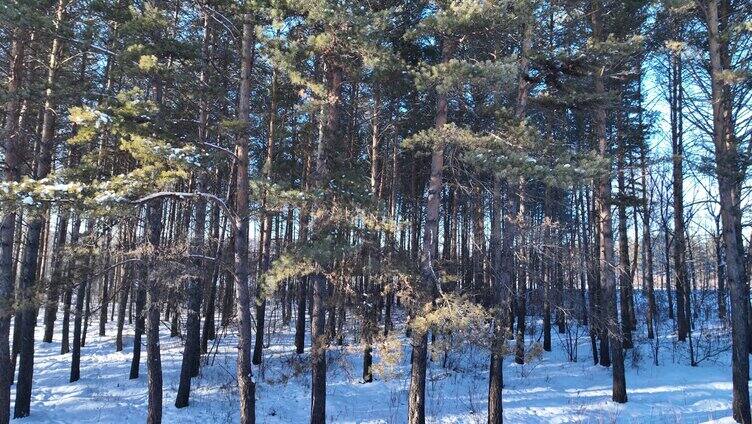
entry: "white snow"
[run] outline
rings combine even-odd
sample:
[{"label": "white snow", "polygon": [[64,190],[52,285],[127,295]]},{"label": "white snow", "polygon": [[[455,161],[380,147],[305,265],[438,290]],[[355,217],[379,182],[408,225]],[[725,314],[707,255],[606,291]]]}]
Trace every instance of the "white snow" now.
[{"label": "white snow", "polygon": [[[563,344],[565,335],[558,335],[553,328],[553,352],[545,352],[542,358],[524,366],[517,365],[508,357],[504,363],[504,415],[506,423],[569,423],[573,422],[668,423],[731,422],[731,373],[729,351],[696,367],[687,366],[685,346],[666,338],[661,341],[660,366],[653,366],[649,342],[641,335],[635,339],[640,359],[635,361],[631,352],[626,353],[628,404],[620,405],[611,401],[611,370],[592,363],[587,332],[579,339],[579,363],[567,362]],[[22,423],[145,423],[147,398],[146,355],[142,350],[141,375],[138,380],[129,380],[133,326],[126,324],[125,351],[114,352],[114,322],[109,323],[106,337],[97,336],[97,317],[92,317],[86,346],[82,349],[81,381],[68,383],[71,354],[60,355],[60,318],[56,324],[57,332],[52,344],[41,343],[43,327],[40,320],[37,328],[32,413]],[[169,337],[169,325],[164,325],[161,343],[164,378],[163,423],[233,423],[238,421],[238,398],[235,377],[236,342],[233,329],[217,332],[223,338],[193,381],[189,408],[178,410],[173,405],[177,390],[182,350],[181,339]],[[328,423],[402,423],[406,421],[410,351],[406,346],[398,378],[364,384],[360,382],[362,351],[349,335],[345,347],[332,346],[328,358],[327,413]],[[275,331],[261,367],[253,368],[258,383],[256,416],[259,423],[303,423],[308,421],[310,380],[307,353],[300,357],[295,354],[291,328],[280,326],[278,318],[271,318]],[[486,423],[488,354],[477,348],[465,347],[449,354],[445,368],[441,356],[435,357],[428,370],[426,411],[430,422],[451,423]],[[347,323],[357,329],[356,318]],[[668,334],[670,328],[663,328],[659,334]]]}]

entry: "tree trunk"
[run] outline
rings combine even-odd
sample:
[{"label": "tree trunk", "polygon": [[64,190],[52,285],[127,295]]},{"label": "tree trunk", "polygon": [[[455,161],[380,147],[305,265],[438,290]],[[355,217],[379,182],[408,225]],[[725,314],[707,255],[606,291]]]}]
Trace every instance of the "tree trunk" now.
[{"label": "tree trunk", "polygon": [[323,275],[319,274],[309,277],[312,281],[313,297],[313,305],[311,331],[311,337],[312,341],[311,352],[312,379],[311,384],[311,418],[310,422],[313,424],[325,424],[326,379],[326,349],[325,308],[324,304],[326,297],[326,292],[327,288],[326,279]]},{"label": "tree trunk", "polygon": [[[361,302],[363,313],[361,331],[363,350],[363,366],[362,375],[364,383],[369,383],[373,381],[372,365],[373,361],[372,354],[373,337],[377,330],[378,313],[381,309],[376,310],[381,299],[381,286],[380,281],[375,281],[368,275],[371,271],[377,260],[368,246],[366,274],[364,278],[363,298]],[[380,143],[380,125],[379,116],[381,109],[380,90],[377,82],[373,83],[374,102],[371,119],[370,171],[370,192],[374,207],[379,208],[380,204],[379,181],[379,175],[378,171]],[[380,234],[373,234],[371,242],[376,250],[380,249]]]},{"label": "tree trunk", "polygon": [[[612,398],[616,403],[625,403],[627,399],[621,329],[619,325],[616,306],[616,282],[614,270],[616,266],[614,258],[611,209],[611,177],[610,171],[605,175],[599,177],[597,182],[596,201],[600,231],[600,262],[601,284],[603,294],[604,314],[610,347],[613,379]],[[606,137],[607,116],[605,108],[599,107],[595,114],[595,129],[598,142],[598,149],[600,157],[606,159],[608,150],[608,141]],[[593,36],[597,41],[603,41],[603,28],[601,20],[602,6],[599,2],[595,0],[591,16]],[[605,69],[601,67],[595,70],[594,83],[595,92],[601,99],[605,94],[603,76]]]},{"label": "tree trunk", "polygon": [[709,0],[704,8],[708,27],[713,120],[713,134],[720,201],[721,216],[726,263],[725,272],[731,295],[732,348],[733,416],[737,422],[751,423],[748,381],[749,377],[749,335],[748,328],[749,298],[743,258],[743,251],[741,227],[740,190],[742,177],[739,172],[739,159],[732,121],[732,112],[729,107],[731,93],[730,86],[724,84],[722,73],[724,69],[722,56],[726,41],[722,37],[721,19],[727,17],[720,13],[721,3],[726,0]]},{"label": "tree trunk", "polygon": [[[39,213],[29,224],[26,235],[26,245],[24,252],[19,283],[19,312],[20,321],[16,323],[19,329],[20,351],[19,366],[14,414],[14,419],[29,416],[33,378],[34,356],[34,334],[37,321],[38,308],[34,299],[37,288],[37,276],[41,233],[46,224],[45,213]],[[53,37],[47,70],[45,98],[40,141],[34,177],[38,179],[46,177],[51,171],[54,138],[55,94],[56,82],[62,43],[58,37]],[[65,17],[66,0],[58,0],[53,26],[58,31]]]},{"label": "tree trunk", "polygon": [[[14,247],[16,219],[16,214],[12,212],[3,213],[0,228],[0,298],[2,302],[0,306],[0,424],[7,424],[10,419],[9,415],[10,407],[10,389],[13,371],[9,342],[10,334],[10,321],[15,309],[10,299],[14,299]],[[7,100],[5,104],[5,125],[3,130],[5,159],[3,169],[4,180],[10,182],[20,180],[19,157],[19,131],[18,120],[20,112],[20,94],[24,69],[24,57],[27,35],[24,29],[17,28],[13,30],[9,57],[9,77],[6,89]]]},{"label": "tree trunk", "polygon": [[248,134],[250,119],[251,72],[254,64],[255,48],[255,38],[253,16],[246,12],[243,16],[243,28],[241,50],[241,63],[238,114],[238,120],[245,125],[238,133],[236,138],[235,153],[237,165],[236,178],[234,227],[235,232],[234,249],[236,304],[238,316],[238,342],[237,375],[240,397],[240,424],[255,424],[255,383],[253,379],[251,363],[251,332],[252,326],[250,290],[248,286],[249,266],[249,254],[248,250],[249,238],[249,139]]},{"label": "tree trunk", "polygon": [[[273,213],[266,209],[268,201],[266,197],[268,193],[264,190],[262,202],[263,231],[260,249],[261,256],[260,260],[259,275],[257,279],[256,300],[256,325],[255,342],[253,356],[253,364],[259,365],[262,361],[266,308],[266,299],[262,284],[264,275],[269,270],[271,259],[271,245]],[[275,128],[277,80],[276,71],[272,70],[272,80],[270,90],[269,123],[266,156],[262,171],[266,183],[271,185],[273,176]]]},{"label": "tree trunk", "polygon": [[[426,213],[423,242],[420,254],[420,286],[413,307],[414,311],[419,311],[431,298],[438,283],[437,278],[437,272],[434,268],[436,259],[434,255],[438,241],[438,219],[443,183],[444,145],[443,139],[435,140],[431,160],[431,169],[426,202]],[[408,398],[408,423],[413,424],[425,424],[425,388],[427,349],[427,334],[425,329],[412,329],[412,346],[411,377]],[[437,96],[437,109],[434,126],[437,130],[441,130],[447,122],[448,114],[448,106],[446,94],[439,92]],[[442,61],[447,64],[451,57],[453,46],[452,41],[444,39],[442,49]]]},{"label": "tree trunk", "polygon": [[681,64],[678,56],[672,53],[671,62],[670,94],[671,118],[671,134],[673,161],[673,194],[674,222],[673,255],[675,275],[677,326],[678,341],[685,341],[689,330],[687,316],[690,306],[687,302],[688,296],[688,281],[686,281],[686,261],[685,257],[686,251],[684,215],[683,182],[683,151],[682,110]]},{"label": "tree trunk", "polygon": [[62,264],[63,260],[61,252],[66,242],[68,221],[68,212],[60,209],[56,230],[55,247],[53,257],[52,271],[50,281],[50,285],[45,306],[45,314],[44,319],[45,329],[43,341],[47,343],[52,342],[59,301],[60,301],[60,287],[62,283],[62,272],[63,274]]},{"label": "tree trunk", "polygon": [[[86,337],[88,333],[88,327],[90,319],[90,312],[91,296],[92,284],[87,283],[86,286],[83,320],[83,325],[80,342],[81,347],[84,347],[86,342]],[[87,259],[87,269],[90,269],[90,265],[91,261]],[[89,274],[83,277],[89,282]]]},{"label": "tree trunk", "polygon": [[[311,363],[312,371],[311,404],[311,416],[310,423],[315,424],[324,423],[326,419],[326,378],[327,366],[326,362],[327,336],[325,315],[328,283],[326,277],[322,274],[315,274],[310,277],[312,285]],[[322,125],[316,151],[316,159],[314,177],[314,187],[321,190],[325,188],[325,182],[329,176],[328,159],[340,138],[339,115],[339,104],[342,80],[342,69],[329,57],[325,64],[327,94],[330,100],[324,107],[325,113],[322,117]],[[319,240],[327,235],[321,224],[315,220],[312,225],[314,242]],[[333,314],[331,322],[335,321]]]},{"label": "tree trunk", "polygon": [[[509,277],[508,284],[512,285],[515,263],[515,251],[519,254],[518,272],[516,274],[516,297],[514,301],[515,309],[510,315],[510,329],[514,328],[515,314],[516,312],[517,326],[514,334],[515,344],[515,364],[525,364],[525,338],[526,292],[526,282],[527,274],[524,270],[526,256],[523,252],[524,247],[514,247],[515,240],[519,235],[519,225],[524,220],[526,188],[524,178],[520,176],[516,192],[507,184],[508,219],[505,223],[502,244],[502,260],[501,278],[502,284]],[[515,115],[516,119],[522,121],[525,117],[528,101],[530,84],[526,77],[528,72],[530,51],[532,47],[532,37],[534,24],[531,13],[524,24],[520,61],[519,65],[520,75],[518,81]],[[497,419],[504,419],[500,411]],[[489,412],[489,423],[491,423],[491,416]],[[525,245],[520,241],[519,246]]]},{"label": "tree trunk", "polygon": [[100,294],[99,329],[99,336],[106,336],[106,328],[109,298],[110,272],[108,269],[110,260],[109,253],[112,237],[109,227],[106,231],[105,251],[103,261],[103,266],[106,271],[103,276],[102,285],[102,289]]},{"label": "tree trunk", "polygon": [[63,318],[61,328],[61,354],[66,354],[70,352],[70,344],[69,340],[70,328],[70,318],[72,302],[72,288],[67,287],[63,295]]},{"label": "tree trunk", "polygon": [[228,219],[226,216],[220,226],[221,219],[218,206],[214,205],[212,209],[211,222],[212,220],[212,239],[213,260],[211,266],[211,276],[208,285],[209,290],[207,298],[203,331],[201,337],[201,353],[208,353],[208,340],[213,340],[215,336],[215,317],[217,298],[217,286],[221,273],[221,268],[218,263],[222,256],[221,252],[224,245],[225,232],[227,227]]},{"label": "tree trunk", "polygon": [[[297,311],[296,318],[295,341],[296,353],[301,354],[304,352],[305,344],[306,310],[307,308],[306,304],[308,297],[309,278],[304,276],[298,279]],[[308,234],[310,219],[309,207],[305,206],[300,210],[300,220],[298,238],[299,243],[305,243],[308,238]],[[307,144],[304,163],[305,163],[304,170],[302,177],[303,183],[303,188],[308,189],[312,168],[312,160],[311,149],[312,143],[308,142]]]},{"label": "tree trunk", "polygon": [[[672,320],[674,320],[674,315],[673,296],[671,286],[671,238],[669,232],[668,221],[665,217],[669,212],[662,212],[664,216],[662,224],[664,237],[664,263],[665,267],[664,282],[664,289],[667,295],[668,308],[667,313],[667,317]],[[668,203],[667,201],[666,209],[668,210]]]},{"label": "tree trunk", "polygon": [[722,232],[720,228],[720,215],[715,218],[715,234],[714,239],[716,254],[716,270],[717,292],[718,316],[722,320],[726,318],[727,313],[726,308],[725,270],[725,265],[724,250],[722,242]]},{"label": "tree trunk", "polygon": [[654,288],[653,257],[653,253],[651,231],[651,209],[648,197],[647,175],[648,171],[647,166],[647,156],[645,143],[640,146],[641,164],[641,179],[643,188],[642,197],[643,223],[644,266],[645,268],[644,277],[647,290],[647,298],[648,306],[646,316],[647,332],[647,336],[650,340],[654,338],[654,322],[657,318],[657,309]]},{"label": "tree trunk", "polygon": [[[502,401],[503,379],[503,358],[506,338],[504,333],[508,327],[506,320],[509,315],[509,300],[510,286],[512,278],[511,271],[513,265],[510,251],[512,247],[510,237],[505,236],[503,245],[501,239],[502,219],[503,215],[502,206],[502,180],[500,176],[494,175],[493,180],[490,251],[492,266],[489,305],[494,313],[493,322],[493,337],[489,371],[488,418],[488,424],[501,424],[503,420],[503,405]],[[511,198],[511,194],[507,189],[508,197]]]},{"label": "tree trunk", "polygon": [[[187,289],[187,303],[186,336],[183,354],[178,392],[175,403],[176,408],[188,407],[190,394],[191,378],[198,374],[201,353],[200,346],[200,318],[202,299],[202,291],[207,275],[204,269],[204,260],[196,258],[192,261],[197,275],[189,281]],[[193,234],[190,240],[190,252],[198,257],[204,256],[204,234],[206,223],[206,201],[204,197],[200,197],[194,206]],[[207,11],[203,18],[204,31],[202,43],[202,66],[200,80],[203,87],[207,86],[210,46],[211,41],[210,25],[211,19]],[[208,102],[205,95],[200,99],[198,122],[198,139],[203,143],[207,141],[208,112]],[[201,193],[205,188],[207,176],[204,171],[199,171],[195,191]]]},{"label": "tree trunk", "polygon": [[[74,277],[73,281],[77,282],[76,291],[76,299],[74,315],[74,322],[73,343],[71,361],[70,382],[74,382],[80,380],[80,370],[82,327],[87,282],[86,276],[76,271],[80,266],[79,261],[75,261],[70,275]],[[73,226],[71,238],[71,244],[78,243],[81,221],[77,214],[73,220]],[[87,231],[83,236],[87,237],[92,225],[87,222]]]},{"label": "tree trunk", "polygon": [[549,352],[552,350],[551,341],[551,303],[550,301],[552,280],[554,277],[554,260],[552,257],[552,252],[548,245],[553,242],[553,235],[551,229],[554,220],[550,186],[546,186],[545,190],[544,207],[543,237],[544,241],[543,253],[541,256],[541,281],[543,285],[543,350]]},{"label": "tree trunk", "polygon": [[160,424],[162,417],[162,399],[163,395],[161,357],[159,337],[160,317],[160,287],[159,274],[156,269],[156,261],[159,256],[160,236],[162,229],[163,210],[162,199],[156,199],[147,204],[147,227],[149,231],[148,242],[152,249],[145,261],[145,267],[147,299],[147,326],[146,330],[147,340],[148,403],[147,408],[147,424]]},{"label": "tree trunk", "polygon": [[139,377],[140,363],[140,357],[142,345],[142,338],[145,328],[145,324],[144,309],[146,301],[146,276],[142,268],[139,272],[139,278],[137,282],[135,305],[135,325],[132,358],[129,379],[136,379]]},{"label": "tree trunk", "polygon": [[621,107],[616,110],[617,116],[616,120],[617,122],[617,182],[619,193],[617,204],[617,214],[619,237],[618,241],[619,249],[619,268],[618,279],[620,292],[619,297],[620,305],[621,327],[623,338],[623,347],[626,349],[632,348],[631,322],[630,307],[630,292],[629,287],[632,283],[630,267],[629,248],[629,243],[627,231],[627,213],[625,201],[627,197],[625,178],[626,166],[624,157],[625,153],[624,139],[625,135],[621,133],[622,129]]},{"label": "tree trunk", "polygon": [[[531,267],[531,256],[527,253],[524,240],[520,239],[517,251],[520,257],[518,265],[518,271],[516,276],[517,282],[517,299],[516,303],[517,323],[515,338],[515,363],[520,364],[525,364],[525,341],[526,321],[527,287],[527,279],[533,273],[525,267]],[[526,211],[526,185],[521,177],[518,186],[518,201],[516,205],[517,213],[513,218],[517,226],[524,219]]]},{"label": "tree trunk", "polygon": [[130,264],[126,264],[123,273],[119,289],[119,298],[117,306],[116,339],[116,351],[119,352],[123,350],[123,332],[125,320],[126,310],[131,290],[132,268]]}]

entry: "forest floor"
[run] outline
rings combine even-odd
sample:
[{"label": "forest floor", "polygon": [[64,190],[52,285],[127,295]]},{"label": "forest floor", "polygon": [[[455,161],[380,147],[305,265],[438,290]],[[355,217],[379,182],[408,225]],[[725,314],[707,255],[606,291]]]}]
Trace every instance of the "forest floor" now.
[{"label": "forest floor", "polygon": [[[655,344],[639,335],[635,336],[635,346],[626,356],[628,403],[620,405],[611,401],[611,370],[593,364],[589,338],[585,330],[572,326],[569,336],[553,331],[553,352],[544,352],[524,366],[516,365],[509,358],[504,361],[504,415],[506,423],[568,423],[577,422],[672,423],[731,422],[731,373],[727,331],[712,331],[702,338],[698,329],[695,339],[701,341],[695,349],[699,356],[709,356],[696,367],[689,367],[686,343],[677,343],[670,337],[659,338],[659,366],[653,365]],[[106,337],[97,336],[97,324],[95,320],[89,327],[87,343],[82,352],[80,382],[68,383],[71,354],[60,355],[60,335],[56,334],[53,344],[42,343],[42,324],[38,325],[31,416],[18,423],[144,423],[146,418],[147,386],[145,353],[142,357],[140,379],[129,380],[133,325],[126,325],[125,351],[114,352],[114,321],[108,324]],[[410,350],[402,328],[397,327],[405,349],[397,363],[368,384],[361,383],[362,347],[349,339],[344,346],[333,346],[329,353],[327,396],[327,420],[334,423],[404,423],[406,419]],[[169,328],[164,326],[161,345],[164,382],[164,402],[163,419],[164,423],[235,423],[238,418],[238,399],[235,381],[235,340],[232,334],[224,334],[193,382],[189,408],[176,409],[173,404],[177,392],[182,352],[182,340],[169,337]],[[426,411],[430,422],[453,423],[485,423],[488,376],[488,352],[468,346],[451,351],[444,362],[443,354],[437,354],[428,371]],[[303,423],[308,421],[310,377],[305,354],[300,357],[294,353],[291,329],[277,325],[261,367],[254,367],[257,383],[257,423]],[[568,340],[577,344],[578,362],[568,362]],[[662,334],[670,334],[670,321],[664,327]],[[380,360],[377,348],[374,360],[378,365]]]}]

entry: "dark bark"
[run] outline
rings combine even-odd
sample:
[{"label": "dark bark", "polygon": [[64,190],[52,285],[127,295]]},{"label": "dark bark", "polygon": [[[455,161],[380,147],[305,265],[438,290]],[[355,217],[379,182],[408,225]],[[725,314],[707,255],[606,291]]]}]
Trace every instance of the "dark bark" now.
[{"label": "dark bark", "polygon": [[[611,207],[611,177],[610,173],[600,176],[597,181],[595,201],[596,200],[600,233],[600,262],[601,284],[603,295],[604,312],[603,317],[606,321],[612,364],[613,385],[612,390],[612,399],[618,403],[625,403],[627,399],[623,351],[622,344],[623,338],[618,321],[616,302],[616,279],[614,271],[617,267],[614,258]],[[603,158],[607,157],[608,145],[606,134],[607,115],[605,107],[599,107],[595,113],[595,130],[598,143],[599,155]],[[593,37],[598,41],[603,41],[604,33],[601,18],[603,11],[599,2],[594,0],[591,18]],[[603,77],[604,68],[595,69],[594,83],[595,93],[602,97],[605,93]]]},{"label": "dark bark", "polygon": [[[530,256],[527,252],[524,240],[520,239],[519,242],[520,247],[516,250],[520,258],[518,265],[518,271],[516,276],[517,284],[516,314],[517,322],[515,337],[515,363],[520,364],[525,364],[525,341],[526,321],[527,289],[527,282],[528,276],[532,274],[529,269],[525,268],[531,266]],[[518,185],[518,201],[516,204],[516,214],[512,217],[517,224],[525,217],[526,186],[524,182],[521,178]]]},{"label": "dark bark", "polygon": [[722,232],[720,228],[720,214],[715,219],[715,227],[716,229],[714,239],[716,255],[716,271],[717,293],[718,315],[719,319],[725,319],[727,315],[726,307],[725,266],[724,248],[722,242]]},{"label": "dark bark", "polygon": [[126,309],[131,289],[131,282],[132,274],[130,265],[125,265],[125,269],[121,281],[119,289],[119,295],[117,305],[116,338],[116,351],[123,351],[123,330],[125,321]]},{"label": "dark bark", "polygon": [[[84,306],[83,323],[80,342],[81,347],[85,347],[86,339],[88,332],[88,327],[90,320],[90,311],[92,284],[88,283],[87,282],[86,286]],[[90,259],[87,258],[87,265],[86,269],[90,269]],[[84,278],[88,280],[88,276],[84,276]]]},{"label": "dark bark", "polygon": [[213,340],[215,335],[215,317],[217,298],[217,286],[221,271],[218,263],[221,259],[221,250],[223,246],[225,233],[228,221],[226,217],[220,226],[220,220],[219,207],[215,204],[212,209],[211,222],[212,220],[212,247],[214,254],[212,263],[210,269],[210,279],[207,284],[208,286],[208,294],[206,297],[206,307],[204,315],[204,325],[201,337],[201,352],[204,353],[208,352],[208,340]]},{"label": "dark bark", "polygon": [[[78,270],[81,266],[80,262],[74,260],[73,269],[70,275],[73,276],[76,283],[76,300],[74,314],[74,321],[73,342],[71,360],[70,382],[74,382],[80,380],[80,370],[82,327],[87,282],[84,276]],[[75,216],[73,220],[73,228],[71,238],[71,244],[78,243],[79,238],[78,234],[81,222],[79,217]],[[91,230],[90,224],[87,224],[87,232]],[[88,236],[85,232],[84,239]]]},{"label": "dark bark", "polygon": [[48,292],[45,307],[44,323],[45,327],[43,341],[47,343],[52,342],[54,330],[54,324],[56,320],[60,298],[60,288],[62,284],[62,262],[63,260],[61,252],[66,241],[67,233],[68,219],[66,211],[60,210],[56,230],[55,247],[52,262],[52,270]]},{"label": "dark bark", "polygon": [[70,318],[72,302],[72,298],[73,292],[71,287],[66,287],[65,291],[63,295],[63,318],[61,328],[61,354],[66,354],[70,352],[70,344],[69,340],[70,328]]},{"label": "dark bark", "polygon": [[551,188],[547,186],[545,190],[544,207],[543,237],[545,246],[541,261],[541,281],[543,285],[543,350],[549,352],[552,350],[551,341],[551,291],[552,281],[554,277],[554,260],[552,257],[552,250],[547,246],[553,239],[551,227],[553,223],[553,208],[551,194]]},{"label": "dark bark", "polygon": [[308,279],[306,277],[299,279],[298,284],[297,307],[295,341],[296,353],[300,354],[304,353],[306,317],[306,303]]},{"label": "dark bark", "polygon": [[311,417],[310,422],[313,424],[326,423],[325,413],[326,391],[326,350],[327,346],[325,325],[325,304],[327,287],[326,278],[322,275],[318,274],[310,277],[312,283],[313,297],[313,308],[311,330],[311,363],[312,369],[311,392]]},{"label": "dark bark", "polygon": [[[326,352],[328,343],[325,316],[327,308],[327,293],[329,285],[325,276],[321,274],[316,274],[310,277],[312,288],[311,361],[312,371],[311,404],[311,424],[325,423],[326,418]],[[315,170],[313,176],[314,187],[318,189],[324,189],[329,173],[329,159],[341,138],[339,116],[339,102],[341,90],[343,71],[331,56],[325,61],[326,75],[325,81],[330,100],[324,107],[323,120],[315,157]],[[312,237],[314,242],[326,237],[331,230],[323,228],[324,223],[314,219],[312,226]],[[334,315],[331,315],[330,322],[334,323]],[[332,302],[328,303],[334,308]]]},{"label": "dark bark", "polygon": [[713,120],[713,137],[715,150],[716,168],[720,198],[720,207],[726,265],[725,273],[731,296],[732,350],[733,416],[736,421],[747,424],[751,422],[748,380],[749,380],[749,333],[748,323],[749,305],[748,290],[743,258],[740,199],[742,177],[732,119],[730,86],[722,81],[722,73],[725,69],[723,55],[727,53],[727,39],[722,35],[728,21],[728,4],[726,0],[710,0],[699,5],[704,12],[708,28]]},{"label": "dark bark", "polygon": [[[106,336],[106,328],[109,297],[110,297],[109,290],[111,279],[111,271],[106,271],[103,276],[102,285],[102,289],[100,294],[99,327],[99,336]],[[105,254],[103,260],[104,269],[107,269],[110,265],[110,260],[109,251],[112,238],[111,231],[108,227],[106,231]]]},{"label": "dark bark", "polygon": [[245,126],[237,135],[235,149],[237,168],[236,173],[234,239],[234,251],[236,303],[238,318],[238,353],[236,370],[240,396],[240,424],[255,424],[255,384],[252,371],[251,327],[252,323],[251,310],[251,297],[248,285],[249,267],[248,245],[249,241],[249,144],[248,129],[250,118],[251,72],[254,64],[255,50],[255,32],[253,18],[250,13],[244,13],[243,18],[243,29],[241,47],[241,61],[238,118]]},{"label": "dark bark", "polygon": [[[271,246],[273,213],[265,208],[268,201],[264,191],[262,202],[262,215],[263,223],[260,250],[261,256],[256,292],[256,328],[253,358],[253,364],[259,365],[262,361],[266,308],[266,299],[263,284],[263,277],[270,267],[271,257]],[[269,121],[269,127],[267,143],[266,156],[262,171],[266,182],[271,184],[273,175],[276,105],[277,80],[276,71],[273,70],[272,80],[270,90]]]},{"label": "dark bark", "polygon": [[649,339],[654,339],[654,323],[657,318],[657,308],[654,287],[653,252],[653,247],[651,232],[651,209],[648,197],[647,174],[647,157],[645,144],[643,143],[640,148],[641,164],[641,176],[643,189],[642,196],[643,240],[644,270],[644,280],[648,305],[646,313],[647,335]]},{"label": "dark bark", "polygon": [[129,379],[137,379],[139,376],[141,351],[142,347],[142,338],[145,328],[145,322],[144,311],[146,300],[146,274],[140,269],[136,287],[135,312],[134,310],[135,319],[134,338],[133,345],[132,358]]},{"label": "dark bark", "polygon": [[624,134],[620,133],[622,125],[621,108],[617,108],[616,113],[618,114],[617,119],[617,182],[619,193],[617,203],[618,238],[619,260],[618,274],[621,327],[623,338],[623,348],[628,349],[633,347],[632,342],[630,306],[631,291],[629,289],[632,283],[632,279],[630,267],[629,248],[629,243],[627,231],[627,211],[625,201],[627,197],[625,177],[626,168],[625,157]]},{"label": "dark bark", "polygon": [[676,55],[672,55],[671,62],[671,76],[670,80],[671,86],[670,94],[671,129],[673,176],[673,203],[674,213],[673,254],[676,294],[677,334],[679,341],[685,341],[689,330],[688,314],[690,306],[687,301],[689,291],[686,268],[686,245],[684,229],[683,170],[683,150],[682,109],[682,89],[681,82],[682,76],[680,59]]},{"label": "dark bark", "polygon": [[[10,334],[10,321],[14,311],[14,306],[11,301],[14,297],[14,247],[16,219],[16,214],[10,212],[3,214],[0,226],[0,424],[7,424],[10,419],[9,415],[10,407],[10,389],[13,371],[9,342]],[[24,71],[24,61],[27,33],[23,28],[17,28],[12,31],[12,39],[10,48],[8,82],[6,87],[5,120],[5,125],[3,129],[5,158],[3,169],[3,176],[5,181],[16,181],[20,180],[19,157],[19,129],[18,122],[20,110],[20,93]]]},{"label": "dark bark", "polygon": [[[20,319],[16,324],[19,330],[19,365],[14,413],[14,419],[29,416],[33,378],[34,356],[34,334],[37,321],[38,308],[35,299],[38,281],[40,243],[43,229],[46,225],[46,211],[31,218],[26,235],[26,241],[18,286],[18,315]],[[47,69],[46,84],[39,150],[36,156],[34,178],[43,178],[50,174],[54,147],[55,90],[62,45],[61,38],[53,37]],[[66,0],[57,0],[53,25],[58,31],[65,18]]]},{"label": "dark bark", "polygon": [[158,199],[147,204],[147,226],[149,231],[148,240],[151,250],[145,260],[145,267],[147,299],[147,321],[146,325],[147,347],[148,402],[147,407],[147,424],[160,424],[162,419],[162,411],[163,389],[160,344],[159,340],[160,318],[160,283],[156,266],[156,261],[159,256],[160,234],[162,229],[163,209],[162,201]]},{"label": "dark bark", "polygon": [[[307,308],[306,304],[309,296],[309,281],[308,277],[301,277],[298,282],[297,311],[296,319],[295,340],[296,353],[301,354],[304,352],[305,344],[306,312]],[[300,216],[300,221],[298,237],[298,242],[303,243],[307,242],[310,219],[309,208],[305,206],[301,209]],[[305,189],[309,188],[309,182],[312,170],[312,159],[310,143],[306,151],[303,178],[303,185]]]},{"label": "dark bark", "polygon": [[[198,375],[201,351],[200,317],[202,300],[202,291],[206,278],[203,259],[193,259],[196,275],[189,281],[187,289],[187,310],[185,343],[181,367],[180,380],[175,405],[178,409],[188,406],[191,386],[191,378]],[[204,235],[206,223],[206,210],[207,206],[205,198],[200,198],[194,205],[193,218],[193,232],[189,246],[191,253],[199,257],[204,255]],[[200,78],[202,85],[206,86],[208,82],[209,51],[211,40],[210,24],[211,20],[209,13],[205,11],[203,19],[204,31],[202,43],[202,68]],[[208,102],[205,95],[201,97],[198,120],[198,138],[203,142],[207,141],[208,108]],[[200,170],[195,189],[196,192],[203,192],[207,176]]]},{"label": "dark bark", "polygon": [[[508,327],[509,308],[510,286],[512,278],[511,272],[513,264],[510,253],[512,246],[510,237],[506,236],[503,242],[501,233],[503,212],[502,207],[502,178],[496,174],[493,178],[493,186],[491,208],[491,236],[489,245],[491,261],[491,283],[489,301],[489,305],[494,313],[493,322],[493,337],[491,349],[489,372],[488,411],[488,423],[499,424],[503,423],[503,413],[502,392],[504,384],[503,379],[503,357],[505,353],[505,344],[506,338],[504,333]],[[508,197],[512,196],[507,189]]]},{"label": "dark bark", "polygon": [[[443,140],[436,140],[431,157],[430,179],[428,185],[423,243],[420,252],[420,286],[412,307],[417,311],[430,301],[438,283],[437,278],[438,270],[434,269],[436,259],[434,255],[438,241],[439,211],[443,186],[444,146]],[[426,329],[412,329],[412,346],[411,377],[408,398],[408,423],[413,424],[425,424],[425,388],[427,347],[427,334]],[[448,106],[446,94],[438,93],[437,98],[437,109],[435,117],[434,128],[441,130],[447,122],[448,116]],[[444,39],[442,49],[442,62],[447,63],[451,58],[454,42]]]}]

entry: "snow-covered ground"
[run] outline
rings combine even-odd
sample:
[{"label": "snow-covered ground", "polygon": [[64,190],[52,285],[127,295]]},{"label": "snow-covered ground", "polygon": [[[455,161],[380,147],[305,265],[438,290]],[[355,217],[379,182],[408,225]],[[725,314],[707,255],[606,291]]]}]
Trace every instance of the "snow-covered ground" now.
[{"label": "snow-covered ground", "polygon": [[[724,351],[694,367],[689,367],[685,347],[667,338],[661,341],[659,366],[654,366],[651,346],[644,338],[637,337],[635,353],[627,353],[627,383],[629,402],[623,406],[611,402],[611,370],[592,364],[589,339],[583,332],[579,341],[579,362],[568,362],[561,336],[553,334],[553,350],[523,367],[505,359],[504,418],[507,423],[635,422],[644,423],[696,423],[712,421],[730,422],[731,384],[730,353],[721,346],[714,346]],[[128,380],[132,346],[132,326],[126,326],[125,351],[114,352],[114,323],[110,323],[106,337],[98,337],[95,321],[89,328],[86,347],[82,350],[81,381],[68,383],[71,354],[60,355],[59,333],[52,344],[37,342],[31,417],[17,422],[32,423],[143,423],[146,416],[146,361],[142,355],[141,378]],[[330,351],[327,393],[327,422],[346,423],[404,423],[406,418],[409,365],[409,347],[391,375],[379,377],[371,384],[361,384],[361,347],[348,339],[344,347],[333,346]],[[161,342],[164,377],[164,404],[163,419],[165,423],[233,423],[238,421],[238,402],[234,376],[235,362],[234,337],[226,333],[192,385],[191,404],[187,409],[176,409],[173,405],[177,390],[182,350],[181,339],[169,337],[169,329],[165,326]],[[439,355],[430,365],[427,386],[427,412],[430,422],[455,423],[485,423],[489,356],[480,349],[466,347],[449,354],[445,368]],[[305,356],[295,355],[290,328],[280,328],[273,335],[261,368],[254,367],[258,384],[256,417],[258,423],[303,423],[308,421],[310,379]],[[42,339],[42,324],[37,327],[37,341]]]}]

